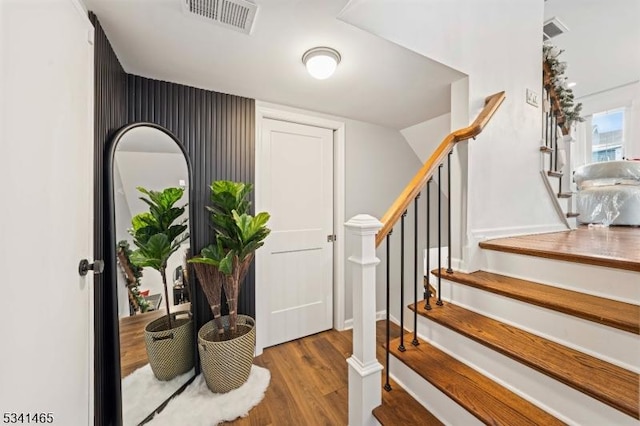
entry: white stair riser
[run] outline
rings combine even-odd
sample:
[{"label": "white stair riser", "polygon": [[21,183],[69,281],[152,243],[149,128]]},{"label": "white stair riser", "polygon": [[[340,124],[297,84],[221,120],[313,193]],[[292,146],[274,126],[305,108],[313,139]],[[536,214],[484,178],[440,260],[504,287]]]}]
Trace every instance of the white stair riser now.
[{"label": "white stair riser", "polygon": [[529,280],[562,288],[568,289],[634,304],[640,305],[640,273],[631,271],[617,269],[524,255],[487,250],[482,250],[484,270],[500,274]]},{"label": "white stair riser", "polygon": [[[537,335],[630,370],[640,372],[640,339],[638,335],[555,311],[443,279],[442,284],[442,299],[448,301],[452,301],[458,305],[483,315],[514,326]],[[412,314],[405,314],[405,320],[409,317],[412,330],[413,319]]]},{"label": "white stair riser", "polygon": [[[586,426],[616,425],[621,426],[638,426],[640,422],[576,390],[457,333],[424,318],[420,317],[418,328],[420,336],[461,361],[540,407],[568,424]],[[516,389],[508,384],[518,384]]]},{"label": "white stair riser", "polygon": [[483,423],[427,381],[417,374],[410,368],[393,356],[390,356],[390,371],[392,378],[416,400],[425,407],[444,424],[455,426],[459,425],[470,426],[482,425]]}]

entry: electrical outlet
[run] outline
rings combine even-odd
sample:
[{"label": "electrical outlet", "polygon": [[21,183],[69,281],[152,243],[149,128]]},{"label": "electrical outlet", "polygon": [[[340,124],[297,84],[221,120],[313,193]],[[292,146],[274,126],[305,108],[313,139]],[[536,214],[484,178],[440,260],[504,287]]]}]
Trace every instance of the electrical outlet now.
[{"label": "electrical outlet", "polygon": [[539,105],[538,98],[538,94],[529,89],[526,89],[526,102],[531,105],[537,108]]}]

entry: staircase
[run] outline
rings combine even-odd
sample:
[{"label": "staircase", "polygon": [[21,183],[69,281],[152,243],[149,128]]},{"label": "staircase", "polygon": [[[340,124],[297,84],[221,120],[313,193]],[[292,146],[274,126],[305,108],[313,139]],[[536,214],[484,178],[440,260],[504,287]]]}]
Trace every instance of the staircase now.
[{"label": "staircase", "polygon": [[[503,249],[509,246],[508,239],[482,243],[486,269],[470,273],[440,269],[432,271],[432,284],[440,276],[442,307],[431,301],[429,310],[424,300],[410,304],[409,309],[418,313],[418,345],[407,344],[404,351],[398,350],[399,338],[390,342],[390,372],[395,381],[442,423],[457,425],[484,424],[517,425],[537,424],[614,425],[639,425],[640,317],[640,262],[612,262],[605,265],[602,258],[583,255],[571,258],[562,250],[553,255],[552,251],[523,248],[517,253]],[[373,412],[382,425],[400,424],[390,420],[398,407],[384,404]],[[409,334],[403,341],[411,342]]]},{"label": "staircase", "polygon": [[540,149],[541,165],[540,173],[548,193],[560,218],[569,229],[575,229],[578,215],[575,211],[573,192],[570,191],[570,172],[569,157],[571,146],[569,142],[573,140],[570,135],[570,130],[560,106],[560,102],[551,80],[551,71],[547,63],[543,62],[543,102],[542,106],[543,120],[543,129]]},{"label": "staircase", "polygon": [[[354,325],[353,355],[349,359],[349,425],[476,424],[507,425],[640,425],[639,401],[640,373],[640,230],[631,228],[598,230],[581,227],[571,231],[482,241],[472,262],[476,271],[454,270],[447,244],[457,244],[452,238],[451,204],[443,213],[441,182],[447,181],[447,202],[451,202],[451,153],[457,143],[475,138],[489,122],[504,99],[503,91],[487,98],[483,110],[469,127],[453,132],[445,138],[380,220],[367,215],[354,216],[345,226],[358,240],[351,255]],[[375,348],[377,272],[386,279],[386,332],[384,366],[377,361]],[[562,192],[561,175],[550,160],[550,169],[544,171],[544,179],[559,179],[553,200],[571,200],[571,193]],[[557,146],[543,145],[542,154],[558,158]],[[391,321],[399,324],[399,337],[390,339]],[[418,257],[425,247],[430,248],[421,266]],[[377,248],[385,262],[378,268]],[[431,232],[431,220],[436,220],[437,231]],[[432,189],[439,198],[430,203]],[[566,223],[566,212],[557,209]]]}]

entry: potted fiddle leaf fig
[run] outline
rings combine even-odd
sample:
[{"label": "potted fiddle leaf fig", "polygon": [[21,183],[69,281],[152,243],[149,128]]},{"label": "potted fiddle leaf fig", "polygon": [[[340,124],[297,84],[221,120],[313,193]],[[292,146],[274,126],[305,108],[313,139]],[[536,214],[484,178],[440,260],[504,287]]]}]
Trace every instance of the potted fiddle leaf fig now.
[{"label": "potted fiddle leaf fig", "polygon": [[[253,260],[255,251],[262,246],[270,231],[265,225],[271,216],[266,211],[253,216],[249,214],[251,204],[247,197],[253,188],[251,184],[228,181],[214,181],[211,185],[211,206],[207,207],[211,214],[211,221],[215,234],[214,243],[202,249],[200,255],[190,260],[194,265],[197,277],[210,305],[214,319],[203,326],[198,333],[198,346],[203,374],[208,387],[215,393],[227,392],[241,386],[249,377],[255,349],[255,322],[250,316],[238,315],[237,307],[240,288]],[[229,314],[221,316],[221,293],[224,288]]]},{"label": "potted fiddle leaf fig", "polygon": [[165,315],[149,323],[145,328],[145,341],[149,363],[156,378],[164,382],[190,370],[193,366],[193,323],[189,312],[183,311],[170,313],[166,272],[168,260],[189,237],[187,230],[187,218],[179,219],[185,212],[186,205],[176,206],[185,191],[181,188],[167,188],[161,191],[155,191],[137,187],[144,196],[139,198],[149,206],[149,211],[138,214],[132,218],[132,226],[130,230],[136,250],[131,253],[130,262],[139,267],[149,267],[159,272],[164,287]]}]

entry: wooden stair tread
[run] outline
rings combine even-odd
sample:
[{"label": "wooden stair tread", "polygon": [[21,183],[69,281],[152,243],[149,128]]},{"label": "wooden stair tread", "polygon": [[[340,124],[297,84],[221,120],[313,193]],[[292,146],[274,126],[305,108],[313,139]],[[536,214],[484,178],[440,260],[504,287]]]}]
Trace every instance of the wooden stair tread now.
[{"label": "wooden stair tread", "polygon": [[550,233],[499,238],[480,242],[479,246],[484,249],[559,260],[578,263],[588,264],[640,272],[640,251],[636,250],[640,241],[640,229],[621,227],[614,227],[595,231],[586,227],[579,227],[575,230]]},{"label": "wooden stair tread", "polygon": [[540,146],[540,151],[544,153],[549,153],[553,152],[553,149],[547,146]]},{"label": "wooden stair tread", "polygon": [[571,198],[573,194],[569,192],[567,192],[561,193],[563,192],[557,194],[558,199],[559,198]]},{"label": "wooden stair tread", "polygon": [[566,215],[567,218],[572,218],[580,216],[580,214],[576,212],[567,212]]},{"label": "wooden stair tread", "polygon": [[[448,302],[441,306],[434,306],[430,312],[423,308],[424,303],[418,302],[419,314],[526,365],[635,418],[639,417],[639,392],[640,378],[638,374],[543,338],[520,329],[465,309]],[[416,309],[411,304],[410,309]]]},{"label": "wooden stair tread", "polygon": [[[390,342],[390,352],[397,358],[418,374],[485,424],[520,425],[558,425],[565,424],[546,412],[442,351],[422,340],[419,346],[406,345],[406,352],[399,352],[398,347],[400,339],[398,338]],[[409,342],[413,338],[407,336]]]},{"label": "wooden stair tread", "polygon": [[559,171],[555,171],[549,170],[548,172],[547,170],[547,175],[551,177],[562,177],[563,175],[563,173]]},{"label": "wooden stair tread", "polygon": [[382,404],[373,410],[374,417],[384,426],[398,426],[415,425],[440,426],[444,424],[417,401],[395,382],[391,381],[392,390],[388,392],[383,390],[382,393]]},{"label": "wooden stair tread", "polygon": [[[640,334],[640,306],[612,300],[516,278],[483,271],[477,271],[469,274],[455,271],[450,275],[443,268],[440,273],[443,279],[445,279],[532,304],[633,333]],[[431,272],[437,276],[438,269]]]}]

